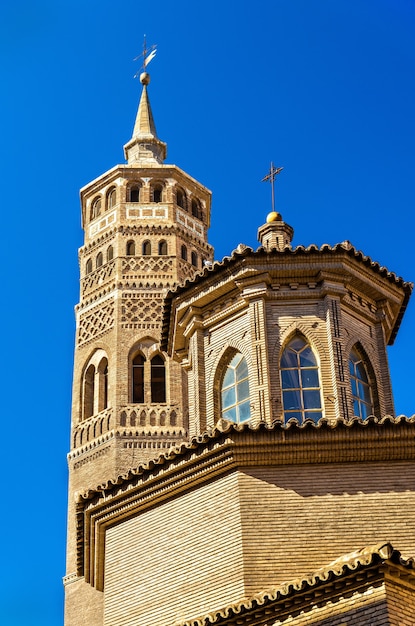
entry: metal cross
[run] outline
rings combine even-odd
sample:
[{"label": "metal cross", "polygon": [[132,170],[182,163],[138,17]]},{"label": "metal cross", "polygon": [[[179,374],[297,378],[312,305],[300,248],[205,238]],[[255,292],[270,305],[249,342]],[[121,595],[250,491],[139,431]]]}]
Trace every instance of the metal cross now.
[{"label": "metal cross", "polygon": [[142,58],[143,59],[143,63],[140,69],[134,76],[134,78],[138,77],[141,71],[145,71],[147,65],[154,57],[156,53],[157,44],[153,44],[147,49],[146,36],[144,33],[143,49],[143,53],[134,58],[134,62]]},{"label": "metal cross", "polygon": [[274,185],[276,177],[280,174],[283,169],[283,167],[275,167],[273,163],[271,161],[269,173],[263,178],[261,182],[265,182],[268,181],[271,183],[272,193],[272,210],[274,213],[275,209],[275,200]]}]

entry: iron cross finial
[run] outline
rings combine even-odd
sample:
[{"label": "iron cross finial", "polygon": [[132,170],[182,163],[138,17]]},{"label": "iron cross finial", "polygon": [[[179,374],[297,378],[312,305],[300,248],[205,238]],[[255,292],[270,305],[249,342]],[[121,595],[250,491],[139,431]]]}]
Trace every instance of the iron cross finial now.
[{"label": "iron cross finial", "polygon": [[283,167],[275,167],[273,163],[271,161],[269,173],[263,178],[261,182],[268,182],[268,180],[271,184],[272,192],[272,211],[275,211],[275,200],[274,185],[276,177],[280,174],[283,169]]},{"label": "iron cross finial", "polygon": [[134,61],[139,60],[140,58],[144,59],[142,65],[139,71],[135,74],[135,78],[139,76],[141,71],[145,72],[147,66],[155,56],[157,51],[157,44],[153,44],[147,49],[146,36],[144,33],[143,47],[143,51],[141,54],[134,58]]}]

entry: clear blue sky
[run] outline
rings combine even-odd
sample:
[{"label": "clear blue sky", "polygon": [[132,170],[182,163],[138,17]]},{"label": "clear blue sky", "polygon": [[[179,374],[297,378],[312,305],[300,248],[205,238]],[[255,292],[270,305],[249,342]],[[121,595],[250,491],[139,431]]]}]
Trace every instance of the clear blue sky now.
[{"label": "clear blue sky", "polygon": [[[294,244],[335,243],[348,239],[372,258],[407,280],[414,280],[415,62],[415,2],[411,0],[276,0],[197,2],[193,0],[122,0],[119,4],[105,0],[4,0],[0,3],[2,228],[3,241],[2,296],[3,359],[1,363],[3,443],[1,458],[3,563],[0,593],[0,623],[4,626],[49,626],[62,624],[66,502],[66,455],[69,443],[71,379],[74,330],[73,308],[78,299],[77,249],[82,243],[78,189],[123,159],[122,145],[130,138],[141,87],[133,77],[139,66],[132,60],[141,50],[143,33],[159,48],[151,67],[150,96],[159,136],[168,143],[168,162],[176,164],[214,191],[210,239],[220,259],[242,242],[256,247],[256,232],[270,209],[270,187],[260,182],[272,160],[285,168],[278,181],[277,208],[295,229]],[[411,303],[394,346],[389,351],[397,413],[411,414],[415,411],[411,362],[415,349],[415,304]]]}]

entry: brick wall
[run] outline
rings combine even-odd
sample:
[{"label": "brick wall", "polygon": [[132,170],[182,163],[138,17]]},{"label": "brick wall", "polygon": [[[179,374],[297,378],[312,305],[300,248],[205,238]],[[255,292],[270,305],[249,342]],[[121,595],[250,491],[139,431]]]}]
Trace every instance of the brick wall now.
[{"label": "brick wall", "polygon": [[243,570],[241,540],[241,525],[238,498],[237,475],[233,474],[212,482],[108,530],[106,540],[105,605],[104,625],[111,626],[163,626],[177,622],[190,616],[197,616],[213,607],[218,608],[243,595]]}]

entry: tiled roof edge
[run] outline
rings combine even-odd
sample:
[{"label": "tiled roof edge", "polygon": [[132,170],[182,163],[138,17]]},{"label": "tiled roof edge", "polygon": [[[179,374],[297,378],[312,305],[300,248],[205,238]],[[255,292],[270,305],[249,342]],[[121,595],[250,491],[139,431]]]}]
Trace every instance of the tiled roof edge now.
[{"label": "tiled roof edge", "polygon": [[387,415],[380,419],[372,415],[365,420],[355,417],[347,421],[339,418],[335,423],[323,418],[316,423],[310,419],[300,423],[293,418],[284,423],[277,420],[272,424],[261,422],[255,425],[249,423],[241,424],[232,424],[230,421],[226,427],[213,429],[193,438],[188,442],[184,442],[178,446],[173,446],[166,453],[121,475],[79,495],[78,501],[89,500],[99,493],[109,490],[145,473],[153,471],[157,466],[161,466],[175,459],[182,457],[187,453],[215,440],[219,440],[223,436],[232,432],[242,432],[246,431],[257,432],[264,430],[270,431],[278,429],[287,431],[295,429],[304,431],[308,429],[322,429],[351,428],[356,427],[367,428],[372,425],[382,426],[390,424],[397,425],[403,422],[415,425],[415,413],[411,418],[403,415],[395,417]]},{"label": "tiled roof edge", "polygon": [[380,543],[373,546],[369,546],[343,556],[333,561],[329,564],[304,577],[300,577],[259,593],[251,597],[229,605],[217,611],[211,612],[200,618],[180,623],[180,626],[206,626],[234,616],[239,616],[244,613],[288,597],[301,590],[311,590],[319,585],[332,579],[344,576],[358,569],[369,567],[374,563],[380,563],[389,560],[411,570],[415,569],[414,559],[404,559],[399,551],[395,550],[391,543]]}]

